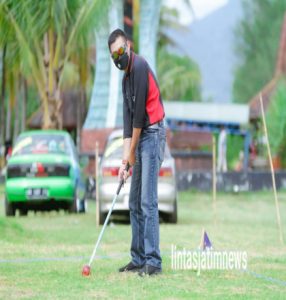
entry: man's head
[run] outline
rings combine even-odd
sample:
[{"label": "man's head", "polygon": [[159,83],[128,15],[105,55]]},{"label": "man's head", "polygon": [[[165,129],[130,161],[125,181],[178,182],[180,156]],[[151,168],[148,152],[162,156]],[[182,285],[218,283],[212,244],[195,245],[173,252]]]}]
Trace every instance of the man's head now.
[{"label": "man's head", "polygon": [[111,56],[117,68],[121,70],[127,70],[129,62],[130,54],[130,45],[127,39],[127,37],[125,33],[120,29],[115,29],[109,36],[108,42],[109,50],[111,54]]}]

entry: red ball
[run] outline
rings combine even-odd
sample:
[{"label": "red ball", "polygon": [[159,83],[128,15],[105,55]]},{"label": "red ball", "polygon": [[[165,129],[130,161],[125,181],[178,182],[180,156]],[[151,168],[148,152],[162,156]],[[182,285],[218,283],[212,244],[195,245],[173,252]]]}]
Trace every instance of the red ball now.
[{"label": "red ball", "polygon": [[82,270],[82,276],[90,276],[91,272],[91,269],[89,265],[85,265]]}]

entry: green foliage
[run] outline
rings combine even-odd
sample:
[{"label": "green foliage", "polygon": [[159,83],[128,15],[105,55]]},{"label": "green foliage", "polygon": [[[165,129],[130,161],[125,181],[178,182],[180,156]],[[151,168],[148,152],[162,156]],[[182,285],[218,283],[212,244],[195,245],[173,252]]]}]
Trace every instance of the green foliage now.
[{"label": "green foliage", "polygon": [[140,0],[133,0],[133,48],[136,53],[140,52],[139,51],[139,31],[140,13]]},{"label": "green foliage", "polygon": [[167,46],[173,46],[176,44],[166,32],[166,28],[170,28],[183,30],[186,28],[180,24],[178,18],[179,15],[177,9],[171,9],[163,5],[161,9],[159,25],[157,57],[157,73],[163,100],[200,101],[201,99],[200,89],[201,79],[199,69],[197,65],[188,57],[178,55],[167,50]]},{"label": "green foliage", "polygon": [[[156,58],[157,68],[157,75],[163,100],[201,101],[200,87],[201,81],[200,73],[197,65],[187,56],[181,56],[167,51],[167,47],[171,45],[173,46],[176,44],[166,32],[166,28],[170,28],[184,30],[186,28],[180,24],[178,19],[179,15],[177,9],[171,9],[163,5],[161,6],[158,34],[157,54]],[[134,0],[133,3],[134,20],[133,33],[134,51],[138,53],[139,29],[139,11],[140,5],[139,0]],[[184,0],[188,7],[190,2]]]},{"label": "green foliage", "polygon": [[27,106],[27,117],[28,121],[29,119],[32,115],[34,113],[38,110],[41,104],[40,100],[36,87],[32,85],[30,85],[28,89]]},{"label": "green foliage", "polygon": [[[73,54],[77,53],[79,47],[87,43],[87,39],[92,31],[101,21],[105,12],[109,6],[109,1],[98,0],[98,1],[79,0],[63,1],[38,1],[28,0],[24,1],[6,0],[2,0],[0,7],[0,46],[6,45],[10,46],[8,54],[12,51],[16,53],[20,52],[21,68],[25,75],[29,76],[36,66],[41,65],[44,58],[46,60],[50,58],[44,56],[48,50],[45,47],[45,36],[50,29],[54,37],[54,46],[53,51],[55,63],[59,64],[65,67],[65,62],[70,59]],[[45,70],[39,69],[40,74]]]},{"label": "green foliage", "polygon": [[231,134],[227,135],[227,159],[228,169],[233,170],[234,170],[236,166],[239,161],[239,157],[241,150],[243,153],[244,149],[244,137],[239,135],[229,135]]},{"label": "green foliage", "polygon": [[[9,70],[11,70],[8,78],[16,78],[20,74],[27,79],[32,78],[34,84],[37,88],[39,96],[42,102],[44,111],[43,126],[47,128],[52,127],[58,127],[60,123],[58,110],[61,100],[59,95],[63,91],[63,87],[68,85],[71,81],[69,77],[74,76],[76,70],[79,74],[78,81],[81,88],[85,88],[88,80],[88,47],[93,40],[90,37],[98,27],[108,10],[110,1],[102,0],[61,0],[39,1],[27,0],[23,1],[13,0],[1,0],[0,5],[0,47],[7,47],[7,53],[5,59],[5,64],[10,66]],[[10,102],[13,102],[14,94],[14,86],[17,84],[7,81],[10,92]],[[11,67],[10,60],[14,63]]]},{"label": "green foliage", "polygon": [[176,30],[180,29],[181,30],[185,29],[179,22],[179,14],[178,10],[174,8],[170,8],[166,6],[162,5],[160,12],[159,28],[158,35],[158,48],[160,49],[165,47],[169,45],[176,45],[176,42],[166,33],[166,29],[171,28]]},{"label": "green foliage", "polygon": [[[227,164],[228,170],[235,170],[240,158],[240,151],[244,152],[244,137],[240,135],[228,134],[227,135],[227,154],[226,152],[227,158]],[[216,143],[217,147],[216,152],[218,158],[218,145],[219,133],[215,133],[214,135],[216,139]]]},{"label": "green foliage", "polygon": [[197,65],[190,60],[190,58],[175,55],[168,52],[164,48],[158,50],[157,59],[157,69],[158,79],[160,86],[161,93],[164,100],[171,100],[198,101],[201,99],[200,92],[200,76],[199,71]]},{"label": "green foliage", "polygon": [[269,143],[271,148],[272,155],[277,155],[282,154],[282,149],[285,149],[286,145],[286,83],[283,79],[279,84],[272,98],[268,109],[266,115],[266,121],[268,132]]},{"label": "green foliage", "polygon": [[237,28],[235,33],[236,37],[236,51],[239,58],[240,62],[235,72],[235,77],[233,89],[233,97],[236,102],[241,102],[245,103],[259,91],[273,76],[276,60],[283,18],[286,10],[286,0],[251,0],[253,1],[243,0],[244,16]]}]

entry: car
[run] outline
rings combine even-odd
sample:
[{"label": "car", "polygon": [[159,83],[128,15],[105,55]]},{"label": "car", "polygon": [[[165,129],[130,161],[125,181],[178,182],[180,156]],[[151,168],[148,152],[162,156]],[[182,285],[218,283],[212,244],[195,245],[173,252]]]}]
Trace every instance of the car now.
[{"label": "car", "polygon": [[27,215],[29,210],[56,210],[63,209],[72,212],[86,212],[86,205],[85,192],[86,184],[80,166],[76,148],[72,139],[68,132],[57,130],[35,130],[21,133],[15,143],[12,154],[8,161],[5,179],[5,208],[6,216],[15,216],[17,208],[20,215]]},{"label": "car", "polygon": [[[100,224],[103,224],[110,207],[118,186],[118,178],[119,168],[122,160],[123,146],[123,131],[119,129],[112,132],[107,141],[103,155],[101,159],[100,168],[99,201],[99,207],[100,213],[99,212]],[[166,144],[164,161],[159,172],[158,189],[158,206],[160,215],[164,221],[171,223],[177,223],[177,194],[175,174],[175,162],[170,153],[168,145]],[[114,207],[114,214],[127,214],[129,210],[129,194],[131,178],[130,177],[122,188]]]}]

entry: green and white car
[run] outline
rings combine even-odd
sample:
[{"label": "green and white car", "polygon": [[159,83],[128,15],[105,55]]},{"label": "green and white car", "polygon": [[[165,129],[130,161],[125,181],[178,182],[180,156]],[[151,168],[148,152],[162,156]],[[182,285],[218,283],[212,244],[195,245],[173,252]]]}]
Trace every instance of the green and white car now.
[{"label": "green and white car", "polygon": [[76,149],[72,139],[68,133],[64,131],[50,130],[26,131],[18,137],[14,146],[12,154],[7,164],[5,190],[5,211],[7,216],[15,216],[16,210],[19,209],[19,215],[27,215],[28,210],[53,210],[64,209],[70,212],[85,212],[86,208],[85,191],[85,182],[82,174]]}]

